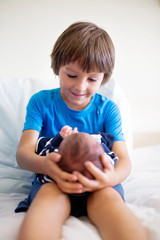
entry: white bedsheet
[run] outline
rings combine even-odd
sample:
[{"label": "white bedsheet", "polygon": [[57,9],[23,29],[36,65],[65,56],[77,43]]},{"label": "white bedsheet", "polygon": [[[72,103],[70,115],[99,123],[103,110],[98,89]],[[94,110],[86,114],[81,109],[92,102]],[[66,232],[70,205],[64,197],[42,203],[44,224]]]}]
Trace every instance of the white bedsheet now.
[{"label": "white bedsheet", "polygon": [[[124,182],[125,193],[126,202],[129,207],[141,220],[142,224],[148,228],[151,240],[160,240],[160,179],[159,175],[160,171],[160,145],[148,147],[139,148],[135,149],[133,153],[133,169],[131,174],[129,178]],[[15,214],[14,210],[18,202],[23,199],[27,195],[23,194],[13,194],[15,193],[8,194],[0,193],[0,240],[15,240],[18,229],[24,216],[24,213]],[[69,217],[69,218],[64,224],[62,233],[61,240],[79,240],[83,239],[92,240],[99,240],[101,239],[96,228],[92,225],[88,219],[84,217],[79,219],[73,217]]]}]

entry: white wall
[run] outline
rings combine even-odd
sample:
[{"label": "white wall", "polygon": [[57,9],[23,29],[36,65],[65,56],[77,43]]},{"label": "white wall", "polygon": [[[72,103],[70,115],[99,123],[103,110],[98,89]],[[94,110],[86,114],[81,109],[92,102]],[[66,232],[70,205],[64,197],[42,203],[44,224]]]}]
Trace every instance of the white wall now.
[{"label": "white wall", "polygon": [[133,131],[140,131],[144,132],[151,131],[160,131],[160,96],[159,92],[160,88],[160,1],[156,0],[81,0],[63,0],[59,1],[55,0],[0,0],[0,76],[17,77],[29,77],[46,79],[54,77],[50,68],[50,54],[55,41],[61,32],[72,23],[80,20],[85,21],[91,21],[96,23],[107,30],[113,40],[116,50],[116,64],[113,76],[118,80],[130,102],[133,119]]}]

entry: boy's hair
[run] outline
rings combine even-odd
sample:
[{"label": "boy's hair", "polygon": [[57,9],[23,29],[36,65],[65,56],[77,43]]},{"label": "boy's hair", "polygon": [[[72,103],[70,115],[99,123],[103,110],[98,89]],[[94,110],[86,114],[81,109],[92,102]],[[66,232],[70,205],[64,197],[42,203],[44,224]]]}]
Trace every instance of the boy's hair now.
[{"label": "boy's hair", "polygon": [[60,67],[65,65],[71,62],[78,62],[83,71],[89,72],[92,71],[97,70],[104,73],[104,77],[102,83],[105,84],[109,79],[112,73],[114,66],[115,59],[115,55],[114,46],[110,37],[106,31],[92,23],[88,22],[76,22],[68,27],[59,37],[56,42],[54,46],[53,50],[51,54],[51,66],[55,74],[58,75]]}]

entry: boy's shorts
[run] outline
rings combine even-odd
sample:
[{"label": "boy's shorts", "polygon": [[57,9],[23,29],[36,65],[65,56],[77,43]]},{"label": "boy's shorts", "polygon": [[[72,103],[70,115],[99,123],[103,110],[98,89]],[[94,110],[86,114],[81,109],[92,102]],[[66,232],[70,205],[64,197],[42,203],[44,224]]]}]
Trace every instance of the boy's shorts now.
[{"label": "boy's shorts", "polygon": [[[87,211],[87,200],[91,193],[89,192],[85,192],[87,193],[79,194],[68,194],[71,204],[71,210],[70,215],[75,217],[88,216]],[[43,183],[40,183],[36,180],[34,180],[32,184],[31,190],[29,196],[19,203],[16,209],[15,210],[16,213],[21,212],[26,212],[28,209],[34,198],[36,194],[39,190]],[[124,201],[124,192],[123,188],[121,184],[119,184],[113,187],[113,188],[120,193],[121,196]]]}]

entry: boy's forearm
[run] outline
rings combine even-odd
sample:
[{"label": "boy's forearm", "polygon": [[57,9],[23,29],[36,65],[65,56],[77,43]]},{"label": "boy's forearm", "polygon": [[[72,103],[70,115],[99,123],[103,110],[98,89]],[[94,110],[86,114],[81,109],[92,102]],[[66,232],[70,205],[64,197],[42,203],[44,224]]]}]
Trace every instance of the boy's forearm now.
[{"label": "boy's forearm", "polygon": [[16,157],[18,165],[22,168],[33,172],[38,172],[43,173],[43,169],[45,169],[44,164],[45,157],[40,156],[35,153],[37,140],[39,136],[39,132],[35,130],[27,130],[23,131],[19,144],[16,154]]},{"label": "boy's forearm", "polygon": [[115,165],[115,169],[117,177],[117,182],[119,183],[126,179],[129,175],[131,171],[131,163],[127,148],[125,142],[121,141],[115,141],[113,145],[111,150],[114,151],[114,152],[118,158],[118,160]]},{"label": "boy's forearm", "polygon": [[42,156],[40,156],[33,152],[29,151],[29,149],[21,148],[17,150],[16,155],[16,159],[19,166],[20,167],[22,168],[33,172],[44,173],[44,157]]},{"label": "boy's forearm", "polygon": [[115,165],[115,169],[117,176],[117,184],[122,182],[123,181],[128,177],[131,171],[131,162],[129,161],[125,162],[127,161],[123,161],[122,159],[118,161]]}]

